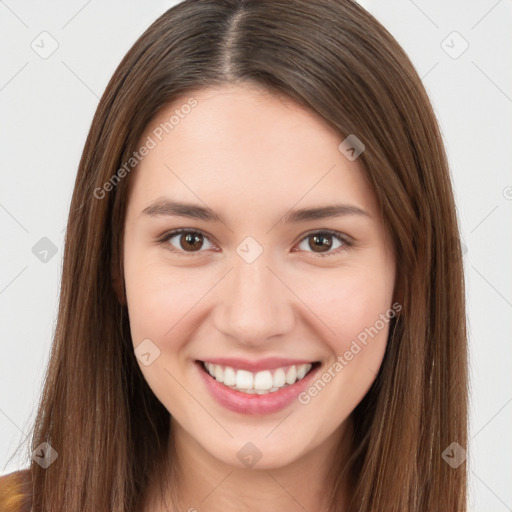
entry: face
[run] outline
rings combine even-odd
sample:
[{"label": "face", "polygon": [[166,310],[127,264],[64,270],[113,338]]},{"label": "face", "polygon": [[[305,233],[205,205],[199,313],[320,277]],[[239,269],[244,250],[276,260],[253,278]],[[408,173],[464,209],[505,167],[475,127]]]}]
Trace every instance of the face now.
[{"label": "face", "polygon": [[382,362],[392,316],[395,264],[374,197],[357,159],[350,161],[338,148],[343,139],[319,117],[289,100],[249,86],[223,86],[185,95],[158,113],[139,143],[149,148],[132,174],[124,235],[124,277],[133,344],[139,365],[152,391],[170,413],[173,424],[208,455],[233,466],[246,467],[250,456],[262,456],[257,467],[270,468],[291,463],[335,436],[370,387]]}]

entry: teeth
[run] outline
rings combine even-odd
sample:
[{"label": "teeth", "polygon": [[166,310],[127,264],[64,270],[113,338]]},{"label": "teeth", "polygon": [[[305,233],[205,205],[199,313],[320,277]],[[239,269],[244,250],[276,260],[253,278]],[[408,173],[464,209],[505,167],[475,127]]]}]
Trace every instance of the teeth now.
[{"label": "teeth", "polygon": [[278,368],[275,372],[273,377],[273,381],[274,387],[280,388],[281,387],[285,385],[286,381],[286,376],[284,371],[282,368]]},{"label": "teeth", "polygon": [[224,381],[224,368],[219,365],[215,365],[215,369],[214,376],[217,381],[222,382]]},{"label": "teeth", "polygon": [[264,391],[270,390],[273,386],[273,380],[272,375],[270,371],[266,370],[267,371],[261,371],[256,374],[254,378],[254,389]]},{"label": "teeth", "polygon": [[294,383],[296,381],[297,375],[296,367],[295,366],[291,366],[286,375],[285,382],[290,385]]},{"label": "teeth", "polygon": [[[238,370],[236,373],[236,382],[235,387],[242,389],[249,389],[253,388],[253,384],[254,380],[252,373],[244,370]],[[216,365],[217,367],[220,365]]]},{"label": "teeth", "polygon": [[297,379],[301,380],[306,374],[308,370],[307,369],[305,365],[301,365],[297,370]]},{"label": "teeth", "polygon": [[227,386],[234,386],[236,383],[236,374],[232,367],[225,367],[224,372],[224,378],[223,383]]},{"label": "teeth", "polygon": [[266,394],[274,392],[295,382],[304,378],[311,368],[312,364],[294,365],[287,368],[278,368],[274,370],[266,370],[254,373],[244,370],[236,370],[227,366],[216,365],[211,363],[203,363],[203,365],[210,375],[219,382],[233,389],[250,394]]}]

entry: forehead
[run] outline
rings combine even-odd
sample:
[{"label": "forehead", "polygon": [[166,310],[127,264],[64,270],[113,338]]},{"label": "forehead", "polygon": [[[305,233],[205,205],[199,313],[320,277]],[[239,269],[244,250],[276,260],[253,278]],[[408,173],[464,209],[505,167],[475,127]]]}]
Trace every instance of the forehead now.
[{"label": "forehead", "polygon": [[369,210],[375,210],[374,198],[357,160],[351,162],[337,149],[344,138],[315,113],[281,95],[276,95],[257,87],[228,85],[191,92],[180,97],[163,108],[148,125],[140,141],[139,147],[151,139],[153,147],[141,161],[132,176],[132,197],[139,207],[162,195],[176,198],[202,200],[221,208],[227,200],[235,207],[247,208],[249,202],[255,207],[265,208],[271,205],[292,205],[302,200],[314,203],[349,201]]}]

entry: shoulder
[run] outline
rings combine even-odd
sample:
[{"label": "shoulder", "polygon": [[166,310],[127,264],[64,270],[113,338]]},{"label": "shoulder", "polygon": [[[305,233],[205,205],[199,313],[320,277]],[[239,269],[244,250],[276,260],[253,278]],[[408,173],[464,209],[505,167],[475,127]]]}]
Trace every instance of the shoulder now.
[{"label": "shoulder", "polygon": [[30,469],[25,469],[1,476],[0,477],[0,510],[7,512],[30,512],[31,508],[31,498],[32,490]]}]

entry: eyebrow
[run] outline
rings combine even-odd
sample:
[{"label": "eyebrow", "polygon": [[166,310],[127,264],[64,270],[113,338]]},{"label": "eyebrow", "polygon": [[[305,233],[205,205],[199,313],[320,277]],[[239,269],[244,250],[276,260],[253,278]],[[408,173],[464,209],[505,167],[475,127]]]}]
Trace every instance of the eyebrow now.
[{"label": "eyebrow", "polygon": [[[154,216],[177,216],[190,218],[213,222],[219,222],[224,223],[223,218],[218,214],[208,207],[199,206],[195,204],[172,201],[164,198],[159,198],[152,203],[141,212],[141,215]],[[336,204],[327,206],[306,208],[288,211],[283,217],[283,223],[297,223],[323,219],[328,218],[332,218],[350,215],[359,215],[371,218],[371,215],[365,210],[353,205],[343,204]]]}]

